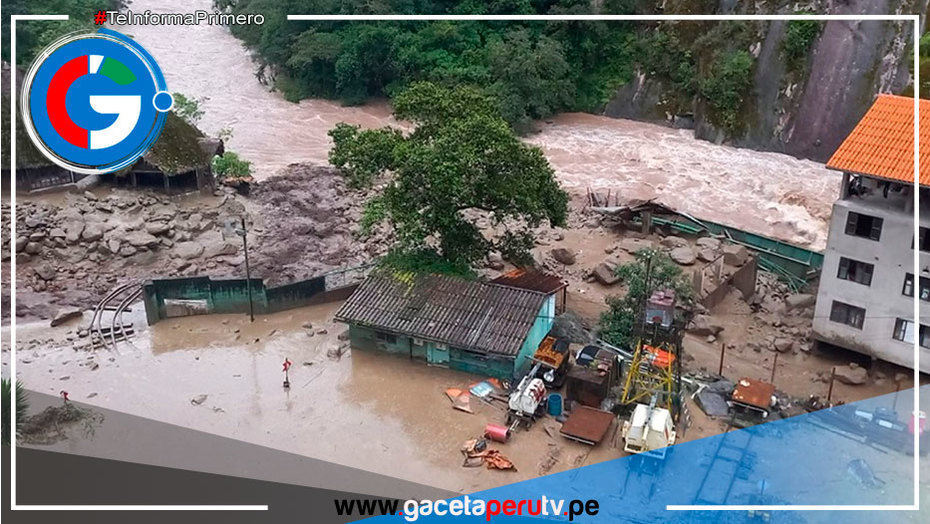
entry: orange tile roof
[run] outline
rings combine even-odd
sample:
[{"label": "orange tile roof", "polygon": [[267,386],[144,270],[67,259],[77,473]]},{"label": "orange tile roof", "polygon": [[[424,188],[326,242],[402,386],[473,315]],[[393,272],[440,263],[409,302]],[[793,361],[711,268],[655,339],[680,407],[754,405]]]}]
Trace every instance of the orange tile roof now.
[{"label": "orange tile roof", "polygon": [[[827,163],[829,168],[910,183],[914,181],[913,124],[913,98],[883,94],[878,97],[865,115]],[[920,99],[919,104],[919,139],[921,143],[919,181],[922,186],[930,186],[930,100]]]}]

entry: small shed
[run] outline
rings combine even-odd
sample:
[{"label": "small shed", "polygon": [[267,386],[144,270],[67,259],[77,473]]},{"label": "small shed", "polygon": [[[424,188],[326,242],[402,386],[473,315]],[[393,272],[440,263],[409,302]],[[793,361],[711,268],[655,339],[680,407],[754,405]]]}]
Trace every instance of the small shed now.
[{"label": "small shed", "polygon": [[492,280],[493,283],[540,292],[554,297],[556,314],[562,314],[565,310],[567,289],[568,285],[566,281],[555,275],[534,269],[524,269],[518,268],[503,274]]},{"label": "small shed", "polygon": [[[17,119],[16,142],[17,157],[16,174],[16,191],[25,192],[49,188],[75,182],[85,176],[70,171],[59,166],[51,161],[36,148],[28,134],[20,116],[18,109],[15,114]],[[2,98],[0,105],[2,112],[2,128],[6,133],[10,128],[10,106],[11,102],[10,91],[11,76],[10,65],[4,61],[2,65],[2,78],[0,78],[0,91]],[[10,161],[10,148],[4,144],[0,161],[4,181],[11,181],[12,167]],[[25,76],[24,71],[17,71],[17,89],[21,88],[22,81]]]},{"label": "small shed", "polygon": [[415,274],[407,272],[378,271],[367,278],[336,313],[335,320],[348,324],[351,343],[356,349],[375,350],[406,355],[415,360],[483,375],[507,379],[516,377],[527,369],[533,354],[550,329],[555,315],[554,297],[535,291],[486,282],[432,274]]},{"label": "small shed", "polygon": [[599,408],[602,402],[609,394],[611,387],[619,380],[619,370],[617,363],[616,356],[608,350],[589,345],[582,349],[576,358],[575,364],[569,372],[565,383],[567,400],[575,401],[582,405]]},{"label": "small shed", "polygon": [[198,129],[170,110],[166,115],[165,124],[158,139],[152,146],[128,171],[128,182],[133,186],[150,186],[163,187],[166,192],[182,192],[194,190],[211,191],[216,187],[211,165],[214,156],[223,152],[223,144],[220,140],[206,136]]}]

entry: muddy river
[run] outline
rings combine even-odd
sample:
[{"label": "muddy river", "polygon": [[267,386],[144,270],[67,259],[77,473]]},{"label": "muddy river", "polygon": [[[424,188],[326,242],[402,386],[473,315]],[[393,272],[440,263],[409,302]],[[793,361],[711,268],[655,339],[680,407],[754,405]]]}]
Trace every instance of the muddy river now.
[{"label": "muddy river", "polygon": [[[585,114],[564,114],[541,126],[541,131],[527,140],[543,148],[565,188],[580,196],[589,188],[621,195],[623,199],[655,198],[690,214],[819,249],[825,244],[829,212],[838,189],[839,175],[814,162],[801,160],[785,155],[732,148],[696,140],[690,131],[671,129],[656,125]],[[257,65],[240,42],[221,26],[114,26],[134,37],[154,55],[164,72],[170,90],[200,99],[204,115],[199,124],[209,134],[228,127],[233,133],[228,145],[254,164],[257,178],[270,177],[283,167],[294,162],[326,163],[330,141],[325,133],[338,122],[349,122],[372,128],[394,123],[386,103],[346,108],[335,102],[314,99],[291,104],[257,80]],[[134,0],[130,6],[134,11],[185,12],[210,8],[211,0]]]}]

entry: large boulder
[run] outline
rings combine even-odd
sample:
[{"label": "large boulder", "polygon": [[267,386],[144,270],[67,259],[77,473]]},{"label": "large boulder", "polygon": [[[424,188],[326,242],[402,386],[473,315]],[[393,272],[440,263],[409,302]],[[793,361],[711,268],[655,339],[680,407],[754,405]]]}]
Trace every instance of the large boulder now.
[{"label": "large boulder", "polygon": [[204,249],[204,256],[207,258],[211,258],[219,256],[223,256],[234,255],[242,251],[242,247],[241,243],[228,240],[207,244]]},{"label": "large boulder", "polygon": [[80,221],[75,221],[66,224],[64,228],[65,230],[65,237],[67,242],[73,244],[79,242],[85,227],[84,222]]},{"label": "large boulder", "polygon": [[560,263],[566,265],[573,265],[576,261],[576,257],[575,253],[571,250],[566,248],[555,248],[550,251],[550,253],[555,260]]},{"label": "large boulder", "polygon": [[720,239],[713,237],[699,237],[695,242],[696,245],[704,249],[708,249],[716,251],[720,249],[721,245]]},{"label": "large boulder", "polygon": [[690,245],[687,240],[681,237],[672,235],[663,238],[660,243],[663,247],[670,248],[675,248],[682,247]]},{"label": "large boulder", "polygon": [[728,244],[722,247],[723,255],[723,260],[725,264],[738,267],[744,265],[748,259],[749,255],[747,248],[744,246],[736,244]]},{"label": "large boulder", "polygon": [[573,343],[586,344],[592,342],[594,338],[590,331],[585,327],[581,318],[574,312],[568,311],[554,318],[552,327],[550,331],[550,335],[557,338],[564,338]]},{"label": "large boulder", "polygon": [[621,240],[618,246],[618,248],[631,254],[643,249],[651,249],[655,247],[652,241],[644,239],[628,237]]},{"label": "large boulder", "polygon": [[42,280],[49,281],[55,278],[56,272],[54,268],[49,264],[45,262],[42,262],[35,267],[34,270],[37,276]]},{"label": "large boulder", "polygon": [[616,284],[621,278],[615,274],[616,266],[614,263],[605,261],[597,265],[594,269],[592,273],[595,279],[604,286],[610,286]]},{"label": "large boulder", "polygon": [[125,240],[127,243],[135,248],[144,247],[148,248],[156,245],[160,242],[155,236],[143,231],[137,231],[126,235]]},{"label": "large boulder", "polygon": [[50,327],[55,327],[74,319],[80,318],[83,316],[83,312],[80,308],[71,307],[58,310],[53,317],[50,323]]},{"label": "large boulder", "polygon": [[200,256],[204,251],[204,246],[197,242],[180,242],[175,245],[174,250],[176,255],[186,260],[191,260]]},{"label": "large boulder", "polygon": [[168,232],[170,228],[169,224],[166,222],[157,221],[159,222],[150,222],[145,226],[146,232],[152,235],[160,235]]},{"label": "large boulder", "polygon": [[835,378],[840,382],[849,385],[861,385],[867,383],[868,379],[868,374],[866,369],[861,367],[854,363],[852,363],[848,366],[844,367],[837,367],[835,371]]},{"label": "large boulder", "polygon": [[713,262],[717,256],[717,252],[714,250],[705,248],[700,250],[697,254],[697,258],[701,261],[707,263]]},{"label": "large boulder", "polygon": [[695,335],[705,337],[711,335],[716,336],[725,329],[721,326],[712,322],[708,316],[699,314],[694,316],[689,324],[688,331],[689,332]]},{"label": "large boulder", "polygon": [[696,259],[696,255],[694,251],[691,247],[684,246],[672,249],[669,255],[676,263],[683,265],[691,265],[695,263]]},{"label": "large boulder", "polygon": [[487,257],[487,267],[494,270],[501,270],[505,267],[503,259],[501,254],[497,252],[490,252]]},{"label": "large boulder", "polygon": [[101,224],[93,223],[88,223],[84,228],[81,237],[84,241],[93,242],[101,239],[104,234],[104,230]]},{"label": "large boulder", "polygon": [[775,350],[782,353],[786,353],[791,352],[795,345],[794,341],[788,338],[776,338],[773,343],[773,346]]},{"label": "large boulder", "polygon": [[816,303],[816,297],[811,294],[792,294],[785,298],[785,303],[788,310],[812,306]]}]

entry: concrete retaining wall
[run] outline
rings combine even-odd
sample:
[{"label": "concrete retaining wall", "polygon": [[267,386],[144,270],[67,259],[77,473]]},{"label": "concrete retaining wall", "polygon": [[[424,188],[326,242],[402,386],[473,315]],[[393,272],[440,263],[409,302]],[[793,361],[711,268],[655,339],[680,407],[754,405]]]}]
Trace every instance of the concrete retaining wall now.
[{"label": "concrete retaining wall", "polygon": [[[143,287],[143,295],[148,325],[152,325],[165,318],[201,314],[248,313],[250,305],[249,294],[249,282],[245,279],[222,279],[207,277],[183,277],[177,278],[148,280]],[[350,278],[332,279],[332,273],[276,287],[267,287],[262,279],[251,278],[251,301],[255,314],[266,314],[301,307],[346,299],[357,288],[358,282]],[[368,273],[356,267],[341,273],[356,272],[362,277]],[[176,307],[184,302],[197,303],[197,307]],[[166,308],[166,299],[169,303]]]}]

